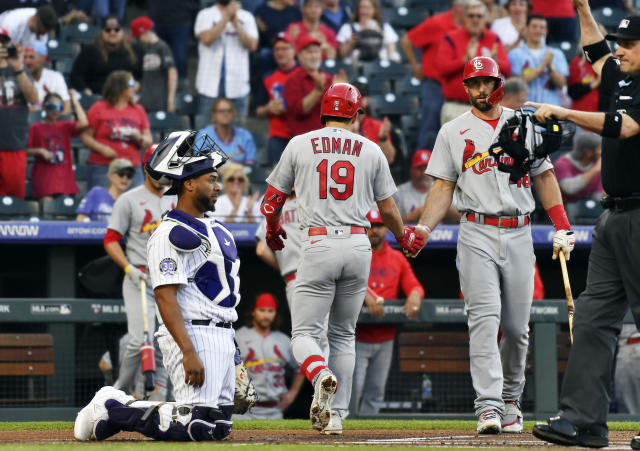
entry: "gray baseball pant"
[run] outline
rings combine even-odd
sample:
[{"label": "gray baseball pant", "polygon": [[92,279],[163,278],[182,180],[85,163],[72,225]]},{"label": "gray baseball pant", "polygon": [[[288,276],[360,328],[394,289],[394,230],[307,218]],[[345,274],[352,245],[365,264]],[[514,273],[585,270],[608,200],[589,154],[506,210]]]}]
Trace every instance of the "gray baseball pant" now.
[{"label": "gray baseball pant", "polygon": [[385,389],[390,367],[392,361],[394,340],[389,340],[377,343],[369,343],[356,340],[355,346],[356,354],[356,363],[353,378],[353,389],[351,399],[351,410],[358,415],[375,415],[379,413],[380,406],[384,400]]}]

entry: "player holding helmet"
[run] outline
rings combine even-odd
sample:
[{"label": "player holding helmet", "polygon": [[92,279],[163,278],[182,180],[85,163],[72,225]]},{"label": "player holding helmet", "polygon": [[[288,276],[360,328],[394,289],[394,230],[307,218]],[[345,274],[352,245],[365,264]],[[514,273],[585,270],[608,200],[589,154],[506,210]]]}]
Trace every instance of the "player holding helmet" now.
[{"label": "player holding helmet", "polygon": [[[462,212],[457,248],[457,266],[467,311],[470,337],[470,370],[476,395],[475,412],[478,418],[477,433],[522,432],[522,414],[519,405],[525,382],[524,374],[528,344],[528,324],[533,293],[535,256],[533,250],[529,215],[536,208],[530,187],[532,180],[542,204],[551,218],[557,231],[554,238],[554,258],[560,249],[568,257],[573,247],[573,234],[566,216],[552,165],[548,159],[536,159],[529,172],[516,181],[510,179],[510,173],[498,171],[498,163],[488,150],[501,134],[505,122],[514,116],[514,111],[499,105],[503,83],[497,63],[489,57],[476,57],[468,61],[464,69],[463,82],[472,107],[470,111],[445,124],[439,132],[426,172],[435,178],[416,230],[427,241],[432,230],[441,221],[455,196],[457,208]],[[527,124],[527,133],[518,137],[522,150],[534,148],[536,143],[532,126]],[[511,157],[502,154],[500,163],[509,167]],[[498,328],[502,330],[502,338],[498,346]]]},{"label": "player holding helmet", "polygon": [[[314,386],[314,394],[310,414],[312,426],[326,434],[342,434],[341,418],[347,416],[355,361],[354,333],[357,318],[363,304],[371,259],[371,247],[365,231],[369,224],[366,215],[375,200],[383,219],[403,248],[416,253],[422,246],[422,238],[415,234],[412,227],[405,227],[392,197],[396,189],[383,153],[374,142],[348,131],[361,107],[361,95],[355,87],[347,83],[336,83],[325,92],[321,105],[321,120],[326,127],[293,137],[267,181],[269,185],[260,209],[267,219],[266,242],[272,250],[281,250],[285,245],[281,239],[287,237],[280,224],[280,210],[294,185],[298,198],[300,226],[302,230],[302,247],[291,311],[293,353],[303,372]],[[328,365],[318,344],[324,332],[324,318],[329,314],[328,335],[330,355]]]},{"label": "player holding helmet", "polygon": [[196,132],[173,132],[156,149],[145,166],[149,175],[159,181],[172,182],[172,187],[164,194],[178,194],[178,207],[168,213],[149,240],[147,246],[149,268],[161,322],[157,335],[165,366],[174,385],[175,403],[139,401],[112,387],[104,387],[78,415],[74,429],[74,436],[80,440],[103,440],[122,430],[139,432],[156,440],[186,441],[219,440],[230,434],[235,385],[235,352],[233,322],[237,320],[236,306],[239,300],[238,255],[232,234],[214,219],[205,216],[205,212],[213,210],[219,191],[216,169],[228,158],[209,137],[195,143]]}]

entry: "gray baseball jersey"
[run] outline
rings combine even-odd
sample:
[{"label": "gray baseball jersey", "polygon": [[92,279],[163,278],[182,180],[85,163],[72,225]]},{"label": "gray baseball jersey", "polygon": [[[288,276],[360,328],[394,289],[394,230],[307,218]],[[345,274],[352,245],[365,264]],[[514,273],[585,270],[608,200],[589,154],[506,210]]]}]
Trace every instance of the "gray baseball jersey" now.
[{"label": "gray baseball jersey", "polygon": [[387,161],[378,145],[367,139],[344,129],[327,127],[292,138],[284,150],[279,162],[267,179],[267,183],[278,190],[287,194],[291,192],[291,187],[295,186],[298,199],[300,223],[301,227],[353,225],[370,227],[366,215],[374,201],[381,201],[393,195],[396,190]]},{"label": "gray baseball jersey", "polygon": [[410,213],[423,206],[427,193],[422,193],[414,188],[410,181],[407,181],[397,187],[397,191],[393,196],[402,217],[404,217]]},{"label": "gray baseball jersey", "polygon": [[[426,173],[434,177],[457,183],[454,196],[454,203],[460,211],[472,211],[483,214],[497,216],[512,216],[530,214],[535,208],[535,203],[531,191],[531,181],[528,175],[516,183],[510,182],[508,173],[499,171],[494,158],[487,153],[489,146],[496,141],[504,122],[514,115],[514,111],[504,107],[502,114],[495,130],[485,121],[477,117],[470,111],[443,125],[439,132]],[[549,159],[535,161],[530,173],[532,177],[553,168]],[[531,148],[533,144],[533,134],[529,123],[526,141],[527,148]]]},{"label": "gray baseball jersey", "polygon": [[129,262],[135,266],[147,266],[147,241],[162,220],[162,215],[173,208],[177,202],[177,196],[158,196],[147,189],[143,184],[121,195],[114,204],[113,211],[108,223],[108,228],[117,232],[127,238],[125,251]]},{"label": "gray baseball jersey", "polygon": [[299,367],[292,353],[290,339],[286,334],[274,330],[265,337],[253,328],[243,327],[236,331],[236,341],[240,350],[246,366],[258,394],[260,402],[279,401],[280,395],[287,392],[285,381],[285,371],[287,367],[294,371],[299,371]]},{"label": "gray baseball jersey", "polygon": [[[301,237],[301,231],[299,227],[299,223],[297,199],[295,198],[286,201],[282,209],[281,216],[281,222],[283,227],[287,234],[286,245],[281,251],[275,253],[275,257],[278,263],[280,270],[282,276],[295,272],[297,268],[300,257]],[[256,241],[265,241],[266,233],[266,218],[260,224],[255,234]]]}]

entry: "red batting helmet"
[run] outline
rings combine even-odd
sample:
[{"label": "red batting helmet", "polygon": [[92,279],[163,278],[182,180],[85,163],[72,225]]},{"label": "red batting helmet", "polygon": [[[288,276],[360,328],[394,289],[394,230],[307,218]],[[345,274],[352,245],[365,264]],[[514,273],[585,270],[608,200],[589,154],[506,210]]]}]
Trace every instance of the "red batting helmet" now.
[{"label": "red batting helmet", "polygon": [[487,98],[488,103],[493,106],[497,105],[502,99],[504,95],[503,89],[504,81],[501,76],[499,67],[496,61],[489,57],[479,56],[481,57],[475,57],[469,60],[464,67],[463,82],[469,79],[477,77],[491,77],[498,80],[498,84],[496,88]]},{"label": "red batting helmet", "polygon": [[361,108],[361,95],[358,89],[354,86],[348,83],[335,83],[329,87],[323,96],[321,106],[321,119],[326,116],[340,117],[345,118],[353,118]]}]

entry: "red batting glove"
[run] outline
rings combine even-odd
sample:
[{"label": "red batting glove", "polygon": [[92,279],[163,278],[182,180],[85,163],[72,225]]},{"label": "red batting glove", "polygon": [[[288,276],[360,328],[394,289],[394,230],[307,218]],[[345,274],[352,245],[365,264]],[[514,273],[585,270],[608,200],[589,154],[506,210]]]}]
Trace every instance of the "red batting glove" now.
[{"label": "red batting glove", "polygon": [[424,239],[422,235],[416,233],[414,226],[404,226],[404,233],[403,237],[399,241],[396,236],[399,245],[405,250],[407,254],[412,255],[417,254],[421,250],[424,245]]},{"label": "red batting glove", "polygon": [[280,221],[274,222],[267,222],[266,229],[266,242],[269,248],[275,251],[277,250],[281,250],[285,247],[282,238],[286,239],[287,237],[286,231],[281,227]]}]

